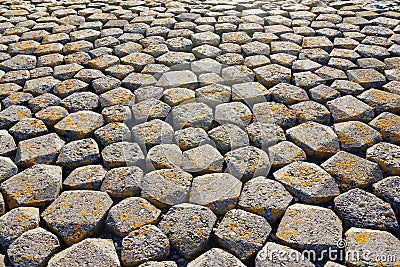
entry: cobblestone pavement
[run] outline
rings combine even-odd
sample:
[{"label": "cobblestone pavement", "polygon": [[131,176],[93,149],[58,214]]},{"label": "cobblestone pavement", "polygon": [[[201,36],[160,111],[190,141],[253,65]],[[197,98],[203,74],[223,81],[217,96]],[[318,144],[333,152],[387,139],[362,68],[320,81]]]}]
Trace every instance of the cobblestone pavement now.
[{"label": "cobblestone pavement", "polygon": [[68,0],[62,1],[34,0],[28,1],[0,0],[0,267],[70,266],[89,267],[146,266],[150,267],[388,266],[400,266],[400,13],[397,1],[253,1],[180,0],[176,1]]}]

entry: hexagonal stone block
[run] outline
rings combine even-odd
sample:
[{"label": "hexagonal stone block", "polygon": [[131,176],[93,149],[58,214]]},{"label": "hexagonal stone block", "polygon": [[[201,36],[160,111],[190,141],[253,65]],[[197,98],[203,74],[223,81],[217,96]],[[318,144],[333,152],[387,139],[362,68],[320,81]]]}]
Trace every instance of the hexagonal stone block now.
[{"label": "hexagonal stone block", "polygon": [[332,176],[320,167],[314,163],[302,162],[294,162],[278,170],[273,173],[274,178],[284,184],[286,188],[290,192],[302,202],[316,204],[328,202],[340,193],[338,186]]},{"label": "hexagonal stone block", "polygon": [[298,87],[287,83],[280,83],[269,89],[269,93],[270,93],[272,99],[276,102],[281,103],[288,104],[288,105],[297,103],[302,101],[306,101],[309,100],[307,93],[304,89]]},{"label": "hexagonal stone block", "polygon": [[266,219],[260,216],[238,209],[233,209],[228,212],[214,231],[215,238],[220,245],[243,261],[247,260],[258,252],[262,248],[263,244],[267,239],[271,231],[271,228]]},{"label": "hexagonal stone block", "polygon": [[394,266],[399,263],[400,253],[397,248],[400,246],[400,240],[390,233],[384,231],[364,229],[352,227],[345,234],[345,238],[347,246],[346,250],[353,251],[368,251],[368,253],[359,253],[360,257],[348,257],[345,262],[351,266],[361,266],[361,267],[385,265],[388,266]]},{"label": "hexagonal stone block", "polygon": [[301,266],[308,267],[312,267],[316,266],[306,258],[301,256],[303,255],[300,252],[289,247],[281,245],[271,242],[267,242],[263,248],[258,253],[255,260],[255,267],[261,267],[265,266],[278,267],[282,266],[291,267]]},{"label": "hexagonal stone block", "polygon": [[400,96],[396,94],[375,89],[371,89],[369,90],[364,92],[358,96],[358,98],[369,105],[374,108],[375,112],[378,114],[385,111],[389,112],[396,113],[400,111]]},{"label": "hexagonal stone block", "polygon": [[315,36],[309,37],[307,36],[303,38],[302,44],[302,48],[307,49],[320,48],[329,52],[329,51],[333,49],[333,43],[325,36]]},{"label": "hexagonal stone block", "polygon": [[107,146],[102,150],[101,155],[103,159],[103,163],[106,168],[110,168],[130,166],[143,166],[145,159],[145,157],[138,143],[124,142],[116,142],[118,143],[113,143]]},{"label": "hexagonal stone block", "polygon": [[383,86],[386,82],[386,77],[374,69],[356,69],[354,70],[349,70],[347,71],[347,75],[350,81],[355,82],[361,85],[366,88],[375,87],[379,88],[379,87]]},{"label": "hexagonal stone block", "polygon": [[69,190],[74,190],[85,189],[89,190],[93,189],[96,190],[100,189],[101,184],[104,178],[107,173],[106,169],[100,165],[88,165],[86,166],[78,167],[71,172],[63,182],[63,188]]},{"label": "hexagonal stone block", "polygon": [[111,197],[116,198],[124,198],[134,196],[140,196],[141,184],[143,177],[143,171],[139,167],[133,166],[128,167],[114,168],[107,172],[105,176],[102,184],[100,190],[108,193]]},{"label": "hexagonal stone block", "polygon": [[76,244],[75,244],[53,256],[49,261],[47,267],[55,267],[80,266],[93,266],[116,267],[121,267],[119,259],[112,240],[110,239],[88,238]]},{"label": "hexagonal stone block", "polygon": [[170,71],[163,74],[157,82],[156,85],[157,86],[164,88],[175,88],[173,87],[192,88],[196,86],[197,86],[197,75],[192,72],[188,70],[184,70],[180,71]]},{"label": "hexagonal stone block", "polygon": [[0,112],[0,129],[7,129],[12,126],[19,121],[23,119],[28,118],[32,116],[31,112],[27,107],[18,105],[13,105],[1,111]]},{"label": "hexagonal stone block", "polygon": [[323,105],[314,101],[304,101],[290,106],[290,109],[294,110],[296,112],[297,118],[298,123],[303,123],[308,121],[312,121],[323,124],[329,124],[330,122],[330,113],[328,109]]},{"label": "hexagonal stone block", "polygon": [[346,191],[355,187],[364,188],[374,183],[383,179],[383,175],[381,170],[378,164],[344,151],[340,151],[321,165],[327,172],[333,176],[337,183],[339,187],[342,191]]},{"label": "hexagonal stone block", "polygon": [[[203,145],[212,143],[206,131],[201,128],[189,127],[184,129],[176,131],[174,135],[175,143],[179,146],[181,150],[186,150],[194,148]],[[211,133],[214,130],[210,130]]]},{"label": "hexagonal stone block", "polygon": [[58,238],[53,234],[42,228],[37,228],[25,232],[18,238],[12,243],[7,251],[8,256],[12,264],[17,267],[28,266],[45,266],[52,255],[56,253],[60,249],[60,244]]},{"label": "hexagonal stone block", "polygon": [[274,168],[280,168],[295,161],[305,161],[306,159],[306,153],[300,148],[294,144],[288,141],[282,141],[277,144],[272,146],[268,148],[268,153],[271,163],[271,167]]},{"label": "hexagonal stone block", "polygon": [[0,156],[7,156],[13,153],[17,148],[17,147],[13,138],[8,132],[7,130],[0,130]]},{"label": "hexagonal stone block", "polygon": [[165,119],[168,115],[171,109],[171,107],[167,104],[161,101],[156,99],[151,98],[146,100],[145,100],[133,105],[131,108],[134,121],[135,125],[149,120],[156,119]]},{"label": "hexagonal stone block", "polygon": [[51,231],[61,237],[66,244],[72,245],[81,241],[86,238],[90,237],[99,231],[101,228],[108,211],[111,207],[113,203],[110,197],[106,193],[102,192],[86,190],[78,190],[74,191],[64,191],[41,215],[42,218]]},{"label": "hexagonal stone block", "polygon": [[0,157],[0,183],[1,183],[14,175],[18,173],[18,168],[10,158],[6,157]]},{"label": "hexagonal stone block", "polygon": [[252,145],[265,150],[279,142],[286,140],[285,134],[283,129],[279,125],[272,123],[263,123],[255,122],[246,127],[246,130]]},{"label": "hexagonal stone block", "polygon": [[247,211],[257,214],[266,218],[269,223],[272,224],[276,223],[281,217],[291,202],[293,198],[283,185],[276,181],[271,180],[261,176],[252,179],[245,184],[239,199],[238,207]]},{"label": "hexagonal stone block", "polygon": [[9,131],[15,138],[19,140],[23,140],[40,136],[41,135],[46,134],[48,131],[46,126],[44,122],[38,119],[30,118],[25,118],[27,119],[23,119],[14,125]]},{"label": "hexagonal stone block", "polygon": [[380,197],[386,201],[391,204],[394,211],[397,215],[400,214],[400,199],[398,194],[400,186],[400,177],[398,176],[392,176],[384,179],[376,183],[372,186],[374,194]]},{"label": "hexagonal stone block", "polygon": [[338,137],[341,145],[342,150],[350,152],[356,153],[360,151],[365,151],[369,147],[383,140],[380,133],[371,127],[366,124],[362,122],[356,121],[348,121],[346,122],[338,123],[334,124],[334,130]]},{"label": "hexagonal stone block", "polygon": [[162,208],[179,204],[187,202],[189,198],[189,193],[192,181],[192,175],[179,169],[164,169],[160,170],[156,170],[146,174],[142,181],[142,196],[157,206]]},{"label": "hexagonal stone block", "polygon": [[173,248],[177,250],[179,254],[187,259],[191,259],[195,257],[200,253],[208,246],[210,235],[216,221],[217,217],[213,214],[211,210],[206,207],[186,203],[173,206],[163,218],[159,224],[159,228],[166,234]]},{"label": "hexagonal stone block", "polygon": [[46,135],[26,140],[19,142],[16,156],[15,161],[17,164],[26,167],[32,166],[34,164],[54,164],[61,149],[65,143],[56,133],[51,133]]},{"label": "hexagonal stone block", "polygon": [[173,125],[175,129],[181,129],[185,128],[190,127],[202,128],[206,130],[210,129],[212,124],[213,118],[213,111],[209,106],[204,103],[189,103],[176,106],[172,109],[172,119]]},{"label": "hexagonal stone block", "polygon": [[384,142],[381,142],[367,149],[366,155],[366,159],[374,162],[378,163],[381,169],[389,175],[400,175],[400,159],[399,155],[400,151],[400,146]]},{"label": "hexagonal stone block", "polygon": [[254,82],[249,82],[245,83],[241,83],[232,85],[232,100],[235,101],[241,101],[250,105],[256,103],[263,102],[268,99],[269,99],[269,94],[268,89],[261,84],[262,83]]},{"label": "hexagonal stone block", "polygon": [[100,155],[99,149],[97,144],[94,139],[90,138],[86,138],[88,139],[83,139],[71,142],[63,146],[61,150],[57,160],[57,164],[66,168],[74,168],[79,167],[84,165],[95,164],[99,161]]},{"label": "hexagonal stone block", "polygon": [[397,232],[399,228],[395,213],[392,209],[390,204],[384,201],[372,194],[360,189],[356,188],[340,195],[334,199],[335,209],[338,215],[343,221],[344,225],[351,227],[369,228],[372,229],[385,230]]},{"label": "hexagonal stone block", "polygon": [[155,226],[151,225],[145,225],[139,229],[132,232],[127,236],[123,239],[122,243],[121,260],[124,266],[136,266],[141,263],[147,262],[153,260],[162,260],[168,257],[170,250],[170,246],[169,241],[166,235],[159,229]]},{"label": "hexagonal stone block", "polygon": [[334,122],[341,122],[346,121],[359,120],[365,122],[370,121],[374,116],[374,112],[372,107],[368,105],[354,97],[350,95],[346,95],[327,102],[327,106],[331,113]]},{"label": "hexagonal stone block", "polygon": [[173,139],[174,131],[171,125],[166,122],[157,119],[145,122],[135,126],[132,129],[132,136],[135,141],[140,144],[146,146],[144,147],[149,148],[156,145],[173,143]]},{"label": "hexagonal stone block", "polygon": [[184,164],[183,169],[188,172],[200,174],[216,172],[222,172],[224,162],[224,158],[217,149],[212,146],[207,144],[201,146],[190,149],[183,152]]},{"label": "hexagonal stone block", "polygon": [[252,120],[253,115],[250,109],[244,104],[240,102],[233,102],[229,103],[218,104],[215,108],[215,116],[214,120],[222,125],[228,123],[240,126],[241,127],[246,127]]},{"label": "hexagonal stone block", "polygon": [[386,142],[393,143],[399,145],[400,145],[400,132],[397,130],[400,129],[400,116],[387,112],[383,112],[378,116],[371,121],[370,120],[369,125],[379,131],[383,138]]},{"label": "hexagonal stone block", "polygon": [[39,227],[40,216],[38,208],[28,207],[20,207],[11,210],[2,216],[0,218],[0,245],[6,250],[11,243],[25,232],[32,229]]},{"label": "hexagonal stone block", "polygon": [[254,105],[252,110],[254,115],[253,122],[270,123],[274,123],[280,126],[285,129],[289,128],[294,126],[296,122],[296,113],[292,110],[288,108],[282,103],[268,102],[264,102],[262,103],[258,103]]},{"label": "hexagonal stone block", "polygon": [[116,205],[111,208],[107,216],[106,223],[106,227],[114,234],[122,237],[126,236],[131,232],[138,229],[143,226],[147,224],[153,224],[157,223],[161,215],[161,211],[159,210],[145,199],[138,197],[130,197],[123,200]]},{"label": "hexagonal stone block", "polygon": [[270,87],[271,87],[280,83],[289,83],[291,79],[291,70],[287,68],[281,66],[277,64],[272,64],[265,66],[254,69],[256,76],[257,81],[258,81],[265,86]]},{"label": "hexagonal stone block", "polygon": [[235,177],[243,181],[246,181],[254,177],[261,176],[267,176],[270,169],[270,163],[268,155],[266,152],[258,148],[251,146],[247,146],[245,147],[239,148],[231,151],[225,154],[226,169],[225,172],[229,173]]},{"label": "hexagonal stone block", "polygon": [[194,260],[188,263],[187,267],[197,267],[220,266],[241,267],[245,267],[245,266],[241,261],[231,254],[221,249],[217,248],[212,248]]},{"label": "hexagonal stone block", "polygon": [[10,178],[1,184],[1,188],[7,204],[10,209],[22,206],[33,206],[42,207],[47,205],[56,199],[60,193],[62,184],[62,171],[61,167],[56,166],[37,164],[21,172]]},{"label": "hexagonal stone block", "polygon": [[178,146],[174,144],[160,144],[162,145],[157,145],[151,148],[148,152],[146,158],[146,166],[149,170],[154,169],[182,168],[184,161],[183,157],[182,152]]},{"label": "hexagonal stone block", "polygon": [[340,220],[332,210],[316,206],[300,204],[294,204],[287,209],[279,225],[276,235],[277,239],[290,247],[302,250],[309,249],[313,250],[318,253],[321,253],[321,251],[329,248],[333,249],[337,248],[337,241],[342,239],[342,224]]},{"label": "hexagonal stone block", "polygon": [[56,124],[54,126],[55,131],[62,136],[70,140],[74,140],[89,137],[97,129],[101,127],[104,123],[103,116],[97,113],[90,111],[80,111],[75,113],[70,114]]},{"label": "hexagonal stone block", "polygon": [[339,140],[336,134],[330,127],[313,122],[306,122],[290,129],[286,133],[289,138],[297,145],[305,151],[309,160],[315,161],[319,162],[331,156],[339,151]]},{"label": "hexagonal stone block", "polygon": [[208,174],[197,177],[193,179],[190,194],[189,202],[192,203],[205,206],[210,208],[215,214],[220,215],[224,214],[235,207],[239,198],[242,186],[242,182],[230,174],[224,173],[216,173],[212,174]]},{"label": "hexagonal stone block", "polygon": [[238,126],[231,124],[224,124],[209,131],[208,134],[210,138],[215,144],[216,148],[223,154],[235,149],[245,146],[249,146],[249,139],[247,133]]}]

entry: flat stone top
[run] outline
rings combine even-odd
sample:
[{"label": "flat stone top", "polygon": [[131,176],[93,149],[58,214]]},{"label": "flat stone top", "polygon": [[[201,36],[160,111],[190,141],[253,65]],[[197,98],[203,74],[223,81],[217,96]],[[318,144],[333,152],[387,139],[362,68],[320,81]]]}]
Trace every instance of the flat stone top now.
[{"label": "flat stone top", "polygon": [[163,267],[278,266],[400,266],[400,256],[394,264],[366,259],[337,261],[326,255],[320,262],[309,257],[299,262],[268,257],[275,250],[301,256],[301,250],[310,249],[318,254],[325,249],[336,249],[343,239],[355,250],[373,250],[378,254],[397,254],[399,240],[400,196],[399,192],[400,160],[400,2],[392,0],[232,1],[149,1],[28,0],[0,2],[0,266],[143,266]]}]

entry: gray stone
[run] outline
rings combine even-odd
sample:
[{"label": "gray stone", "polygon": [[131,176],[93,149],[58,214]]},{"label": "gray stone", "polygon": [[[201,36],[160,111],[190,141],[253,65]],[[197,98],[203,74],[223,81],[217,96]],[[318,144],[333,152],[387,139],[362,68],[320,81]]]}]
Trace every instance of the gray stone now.
[{"label": "gray stone", "polygon": [[75,140],[88,137],[97,129],[103,126],[104,122],[103,117],[99,114],[92,111],[80,111],[75,113],[70,114],[55,125],[54,126],[55,131],[60,135],[70,140]]},{"label": "gray stone", "polygon": [[142,166],[144,163],[145,157],[138,143],[135,143],[123,141],[124,142],[119,142],[113,143],[107,146],[102,150],[101,154],[102,160],[103,158],[103,163],[106,168],[110,168],[130,166]]},{"label": "gray stone", "polygon": [[223,154],[235,149],[249,145],[249,139],[247,133],[239,127],[239,126],[227,123],[217,127],[209,131],[208,134],[210,138],[215,144],[217,149]]},{"label": "gray stone", "polygon": [[18,168],[15,164],[10,158],[6,157],[1,157],[0,155],[0,183],[4,182],[4,181],[18,173]]},{"label": "gray stone", "polygon": [[128,167],[124,167],[114,168],[109,171],[105,176],[103,182],[101,186],[101,191],[107,192],[111,197],[116,198],[123,198],[135,196],[139,196],[141,189],[141,184],[143,177],[143,171],[139,167],[133,166]]},{"label": "gray stone", "polygon": [[380,167],[386,174],[391,175],[400,175],[400,160],[399,155],[400,151],[400,147],[396,145],[384,142],[381,142],[367,149],[366,155],[366,159],[374,162],[378,163]]},{"label": "gray stone", "polygon": [[13,138],[6,130],[0,130],[0,156],[8,156],[12,154],[12,153],[16,151],[17,147]]},{"label": "gray stone", "polygon": [[[65,191],[50,205],[42,212],[41,217],[49,228],[60,237],[61,237],[64,242],[70,246],[96,234],[100,231],[108,211],[113,204],[111,199],[106,193],[102,192],[87,190],[78,190],[74,191]],[[61,265],[52,265],[56,267]]]},{"label": "gray stone", "polygon": [[159,228],[166,234],[172,247],[178,251],[178,253],[187,259],[191,259],[195,257],[200,253],[208,246],[211,232],[213,228],[217,218],[212,212],[211,210],[206,207],[190,204],[180,204],[170,208],[159,224]]},{"label": "gray stone", "polygon": [[245,266],[241,261],[231,254],[221,249],[217,248],[212,248],[194,260],[188,263],[187,267],[213,267],[222,266],[239,267],[243,267]]},{"label": "gray stone", "polygon": [[218,150],[209,144],[204,144],[206,145],[199,146],[183,152],[184,164],[183,169],[188,172],[193,173],[200,174],[216,172],[222,172],[223,169],[224,159]]},{"label": "gray stone", "polygon": [[334,199],[335,209],[338,215],[343,221],[344,225],[348,227],[354,227],[367,228],[381,230],[385,230],[397,232],[400,229],[397,221],[396,216],[389,203],[385,202],[379,198],[372,194],[357,188],[356,188],[340,195]]},{"label": "gray stone", "polygon": [[383,138],[386,142],[393,143],[399,145],[400,145],[400,135],[399,131],[396,130],[400,128],[400,116],[387,112],[382,112],[379,116],[375,117],[372,121],[369,122],[369,125],[379,131]]}]

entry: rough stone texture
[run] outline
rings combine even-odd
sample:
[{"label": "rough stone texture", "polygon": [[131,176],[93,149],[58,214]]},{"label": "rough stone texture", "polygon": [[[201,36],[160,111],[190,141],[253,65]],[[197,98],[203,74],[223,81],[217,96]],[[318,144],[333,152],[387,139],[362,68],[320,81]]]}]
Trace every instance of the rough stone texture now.
[{"label": "rough stone texture", "polygon": [[11,263],[15,266],[45,266],[52,255],[57,252],[60,248],[60,244],[58,238],[53,234],[42,228],[37,228],[25,232],[11,244],[7,252],[9,258]]},{"label": "rough stone texture", "polygon": [[325,249],[337,247],[337,241],[341,239],[342,235],[342,225],[340,220],[332,210],[320,207],[301,204],[294,204],[287,209],[279,225],[276,235],[277,239],[290,247],[300,249],[311,249],[319,253]]},{"label": "rough stone texture", "polygon": [[190,204],[179,204],[171,208],[164,217],[159,224],[159,228],[166,234],[171,244],[181,255],[187,259],[190,259],[196,256],[204,250],[208,246],[210,235],[216,221],[217,217],[206,207]]},{"label": "rough stone texture", "polygon": [[381,169],[389,175],[400,175],[400,157],[399,155],[400,151],[400,147],[396,145],[384,142],[375,145],[368,149],[366,155],[366,159],[378,163]]},{"label": "rough stone texture", "polygon": [[372,194],[360,189],[354,189],[342,194],[334,199],[335,209],[346,226],[352,227],[369,228],[373,229],[395,231],[396,233],[399,229],[395,214],[392,209],[389,203],[385,202]]},{"label": "rough stone texture", "polygon": [[11,209],[21,206],[33,206],[42,207],[47,205],[54,201],[57,198],[61,191],[62,183],[62,167],[56,166],[37,164],[13,176],[1,184],[1,189],[8,206]]},{"label": "rough stone texture", "polygon": [[238,259],[234,256],[229,253],[224,251],[224,250],[217,248],[213,248],[211,249],[194,260],[188,263],[187,267],[212,267],[223,266],[240,267],[244,267],[245,265]]},{"label": "rough stone texture", "polygon": [[332,176],[316,164],[298,161],[290,164],[273,173],[274,178],[283,183],[290,192],[302,202],[315,204],[327,202],[339,194],[339,188]]},{"label": "rough stone texture", "polygon": [[75,244],[92,235],[99,231],[102,224],[108,211],[112,205],[112,200],[106,193],[95,191],[78,191],[65,191],[49,206],[46,209],[41,215],[42,218],[48,227],[59,236],[69,245]]},{"label": "rough stone texture", "polygon": [[226,214],[214,232],[215,237],[218,243],[223,247],[243,261],[248,259],[261,249],[263,244],[266,240],[271,232],[271,228],[266,219],[260,216],[238,209],[233,209]]},{"label": "rough stone texture", "polygon": [[398,190],[400,185],[400,177],[398,176],[392,176],[384,179],[374,184],[373,185],[373,190],[374,194],[380,197],[386,201],[387,202],[391,204],[393,209],[397,215],[400,213],[400,199],[398,194]]},{"label": "rough stone texture", "polygon": [[120,262],[116,251],[113,244],[112,240],[108,239],[88,238],[60,252],[54,256],[49,260],[48,267],[64,267],[73,265],[80,266],[94,266],[117,267],[121,267]]},{"label": "rough stone texture", "polygon": [[[349,257],[345,262],[351,266],[360,266],[364,267],[373,265],[394,266],[398,263],[398,258],[400,257],[398,248],[400,244],[399,240],[393,235],[385,231],[364,229],[352,227],[345,234],[345,238],[347,245],[347,249],[354,251],[369,251],[368,256],[363,253],[359,253],[362,255],[358,258],[354,257]],[[391,260],[385,260],[384,255],[390,255]]]}]

